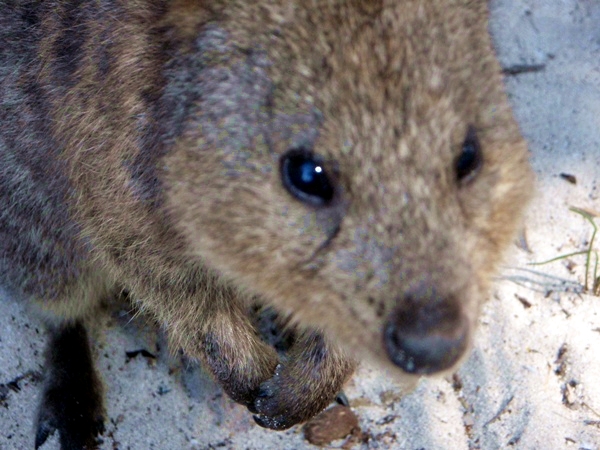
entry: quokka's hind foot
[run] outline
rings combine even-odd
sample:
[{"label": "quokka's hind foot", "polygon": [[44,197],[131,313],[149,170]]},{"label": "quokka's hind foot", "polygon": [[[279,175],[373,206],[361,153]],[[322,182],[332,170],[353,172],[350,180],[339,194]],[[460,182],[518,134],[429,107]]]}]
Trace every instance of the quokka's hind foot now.
[{"label": "quokka's hind foot", "polygon": [[47,369],[44,390],[38,413],[35,440],[35,449],[41,447],[50,435],[58,432],[62,450],[89,450],[96,449],[101,441],[99,437],[104,431],[104,410],[102,400],[102,386],[94,369],[90,345],[85,327],[81,323],[77,322],[73,324],[63,325],[50,331],[50,339],[47,349]]}]

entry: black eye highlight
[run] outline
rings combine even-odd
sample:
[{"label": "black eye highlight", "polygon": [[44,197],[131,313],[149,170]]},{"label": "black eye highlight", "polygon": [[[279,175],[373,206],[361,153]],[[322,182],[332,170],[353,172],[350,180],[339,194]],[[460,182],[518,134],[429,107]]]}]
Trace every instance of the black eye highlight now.
[{"label": "black eye highlight", "polygon": [[478,137],[474,127],[470,126],[468,130],[463,144],[461,153],[456,160],[455,164],[455,168],[457,180],[463,183],[468,183],[477,175],[483,163],[482,151]]},{"label": "black eye highlight", "polygon": [[334,195],[334,190],[330,179],[324,166],[322,158],[305,149],[300,148],[298,149],[291,149],[282,156],[280,166],[282,181],[284,186],[294,197],[303,202],[315,206],[322,206],[330,202]]}]

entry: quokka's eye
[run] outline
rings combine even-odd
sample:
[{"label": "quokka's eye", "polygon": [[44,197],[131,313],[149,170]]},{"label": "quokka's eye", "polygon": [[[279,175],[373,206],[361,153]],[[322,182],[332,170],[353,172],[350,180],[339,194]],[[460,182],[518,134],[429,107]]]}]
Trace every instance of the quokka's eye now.
[{"label": "quokka's eye", "polygon": [[321,158],[306,149],[300,148],[294,148],[285,153],[282,157],[280,166],[282,182],[286,189],[295,197],[302,202],[315,206],[321,206],[326,204],[333,199],[334,190],[329,176],[324,166]]},{"label": "quokka's eye", "polygon": [[482,153],[479,141],[474,127],[470,126],[467,131],[467,133],[463,144],[461,153],[455,161],[455,168],[457,180],[463,183],[466,183],[472,180],[478,173],[483,163]]}]

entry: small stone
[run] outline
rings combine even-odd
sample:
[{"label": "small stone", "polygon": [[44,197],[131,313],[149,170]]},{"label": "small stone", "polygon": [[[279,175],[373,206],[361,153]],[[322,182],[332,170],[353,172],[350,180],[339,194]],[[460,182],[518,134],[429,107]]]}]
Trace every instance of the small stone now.
[{"label": "small stone", "polygon": [[311,444],[321,446],[326,445],[335,440],[343,438],[351,434],[359,432],[360,428],[358,422],[358,418],[350,408],[345,406],[337,405],[324,411],[305,424],[304,429],[304,433],[305,437]]}]

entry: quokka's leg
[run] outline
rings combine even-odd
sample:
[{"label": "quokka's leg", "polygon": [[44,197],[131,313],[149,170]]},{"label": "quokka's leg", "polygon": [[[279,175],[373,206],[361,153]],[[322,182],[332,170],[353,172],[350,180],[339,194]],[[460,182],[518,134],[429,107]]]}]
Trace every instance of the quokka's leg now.
[{"label": "quokka's leg", "polygon": [[49,328],[50,337],[46,352],[46,376],[44,389],[38,413],[35,440],[35,449],[39,448],[51,434],[58,432],[62,450],[96,449],[98,444],[98,437],[104,430],[103,388],[94,366],[88,335],[82,322],[76,321]]},{"label": "quokka's leg", "polygon": [[320,332],[308,330],[301,333],[277,367],[273,376],[261,385],[251,409],[256,414],[255,421],[260,425],[266,428],[282,430],[309,419],[321,411],[334,400],[355,369],[356,363],[350,359],[335,345],[327,340]]},{"label": "quokka's leg", "polygon": [[[172,297],[172,292],[155,292],[154,298],[171,305],[174,315],[162,317],[174,346],[183,348],[185,353],[204,361],[224,390],[232,399],[248,407],[250,411],[259,414],[257,421],[262,426],[277,429],[283,429],[308,419],[323,409],[335,396],[352,371],[353,365],[333,346],[317,333],[300,334],[297,339],[292,339],[291,347],[278,355],[274,347],[277,343],[268,339],[261,338],[257,329],[261,328],[248,309],[248,300],[239,295],[237,291],[221,281],[207,276],[204,292],[196,292],[197,298]],[[158,315],[166,313],[164,308],[157,308]],[[181,308],[176,306],[176,302],[182,302]]]}]

